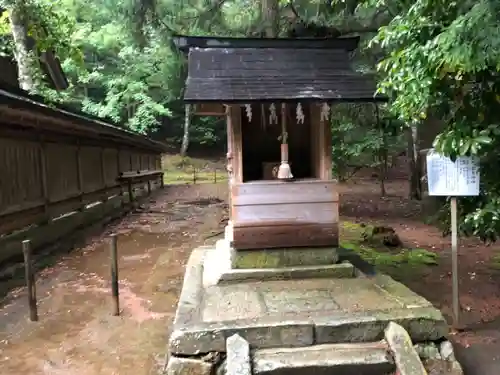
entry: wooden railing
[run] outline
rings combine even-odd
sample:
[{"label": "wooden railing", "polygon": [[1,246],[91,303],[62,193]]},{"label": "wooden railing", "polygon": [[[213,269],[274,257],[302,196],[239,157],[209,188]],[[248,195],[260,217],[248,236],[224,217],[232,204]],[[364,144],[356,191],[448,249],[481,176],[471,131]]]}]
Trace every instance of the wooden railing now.
[{"label": "wooden railing", "polygon": [[[119,177],[125,173],[141,171],[161,171],[161,156],[163,145],[142,136],[81,115],[62,110],[50,108],[19,91],[14,92],[0,89],[0,262],[6,237],[27,227],[45,225],[68,213],[85,211],[88,206],[96,202],[104,202],[113,197],[118,197],[124,202],[123,196],[128,194],[129,189]],[[161,173],[156,173],[153,185],[160,185]],[[144,184],[144,180],[139,180],[137,184]]]}]

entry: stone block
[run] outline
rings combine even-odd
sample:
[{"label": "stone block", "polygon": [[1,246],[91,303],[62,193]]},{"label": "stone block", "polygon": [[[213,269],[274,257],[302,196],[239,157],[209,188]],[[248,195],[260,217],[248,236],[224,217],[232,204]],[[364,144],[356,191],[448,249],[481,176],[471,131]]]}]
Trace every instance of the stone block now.
[{"label": "stone block", "polygon": [[292,375],[313,374],[317,375],[330,374],[382,375],[393,372],[395,368],[391,358],[387,354],[387,345],[381,341],[376,343],[351,344],[318,345],[300,348],[278,348],[255,350],[251,364],[255,375],[264,375],[283,374]]},{"label": "stone block", "polygon": [[326,265],[338,263],[338,254],[336,248],[329,247],[323,248],[320,248],[267,249],[245,250],[235,251],[232,266],[232,268],[242,269],[251,268],[271,268],[292,267],[303,266]]},{"label": "stone block", "polygon": [[265,315],[266,311],[265,306],[259,293],[245,285],[236,284],[230,285],[223,288],[215,287],[206,288],[202,307],[203,309],[202,316],[203,322],[217,322],[232,321],[244,319],[253,319]]},{"label": "stone block", "polygon": [[390,277],[386,275],[382,274],[377,274],[368,278],[373,281],[376,286],[380,288],[387,293],[391,295],[391,297],[398,301],[403,305],[408,308],[428,307],[432,307],[432,304],[427,300],[414,292],[402,283],[396,281]]},{"label": "stone block", "polygon": [[202,274],[203,270],[202,261],[204,255],[207,250],[207,247],[200,247],[193,250],[187,264],[184,279],[182,290],[180,296],[174,321],[174,329],[183,328],[191,324],[196,323],[201,319],[201,307],[203,295],[202,282]]},{"label": "stone block", "polygon": [[440,351],[441,357],[445,360],[450,361],[454,361],[455,359],[454,351],[452,343],[447,340],[440,343]]},{"label": "stone block", "polygon": [[434,308],[417,308],[413,309],[395,309],[387,311],[365,311],[353,313],[345,316],[336,316],[315,318],[316,340],[317,343],[359,342],[376,341],[383,338],[386,326],[392,321],[396,322],[405,328],[409,333],[412,339],[417,342],[438,340],[445,336],[448,332],[448,326],[440,311]]},{"label": "stone block", "polygon": [[283,321],[271,323],[261,323],[257,320],[253,324],[245,323],[239,323],[232,321],[226,323],[210,324],[203,325],[187,330],[177,330],[172,333],[169,343],[169,349],[172,354],[195,355],[214,351],[221,352],[225,352],[226,348],[226,339],[236,333],[240,335],[246,339],[252,347],[259,347],[263,348],[272,347],[294,347],[312,345],[314,337],[314,328],[312,324],[308,323],[289,321]]},{"label": "stone block", "polygon": [[171,356],[168,363],[165,375],[211,375],[213,367],[213,364],[205,362],[201,360],[197,359],[186,358],[182,358]]},{"label": "stone block", "polygon": [[286,267],[281,268],[243,269],[233,269],[221,275],[219,284],[227,283],[259,281],[274,280],[290,280],[299,279],[322,278],[351,278],[355,277],[355,267],[346,261],[345,263],[337,264],[314,266]]},{"label": "stone block", "polygon": [[442,359],[438,346],[433,342],[428,342],[426,343],[419,343],[414,345],[414,349],[416,350],[419,355],[420,358],[425,359],[436,360],[440,360]]},{"label": "stone block", "polygon": [[218,240],[213,248],[206,250],[203,262],[203,286],[206,287],[217,285],[222,275],[231,270],[233,259],[235,253],[233,248],[231,247],[230,242],[225,239],[221,240]]},{"label": "stone block", "polygon": [[235,334],[227,339],[226,344],[227,351],[226,362],[226,375],[252,375],[251,366],[250,351],[250,347],[248,342],[239,335]]},{"label": "stone block", "polygon": [[428,359],[423,361],[426,369],[429,375],[464,375],[462,369],[460,365],[457,361],[453,361],[437,360]]},{"label": "stone block", "polygon": [[398,371],[399,375],[428,375],[428,374],[417,352],[414,348],[409,334],[403,327],[393,322],[390,322],[385,331],[385,338],[393,355]]}]

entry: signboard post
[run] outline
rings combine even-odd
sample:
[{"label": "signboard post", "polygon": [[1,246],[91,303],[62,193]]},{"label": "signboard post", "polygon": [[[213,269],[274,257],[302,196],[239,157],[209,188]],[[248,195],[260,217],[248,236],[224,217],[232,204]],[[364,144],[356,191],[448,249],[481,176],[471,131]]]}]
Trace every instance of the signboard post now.
[{"label": "signboard post", "polygon": [[457,202],[456,198],[460,196],[475,196],[479,195],[479,164],[477,159],[472,157],[458,157],[454,162],[449,158],[430,150],[427,156],[426,161],[427,167],[428,189],[430,196],[446,196],[450,197],[451,212],[451,228],[452,236],[451,240],[452,250],[452,285],[453,313],[454,325],[458,327],[459,321],[459,308],[458,253],[458,242],[457,235],[458,231],[457,218]]}]

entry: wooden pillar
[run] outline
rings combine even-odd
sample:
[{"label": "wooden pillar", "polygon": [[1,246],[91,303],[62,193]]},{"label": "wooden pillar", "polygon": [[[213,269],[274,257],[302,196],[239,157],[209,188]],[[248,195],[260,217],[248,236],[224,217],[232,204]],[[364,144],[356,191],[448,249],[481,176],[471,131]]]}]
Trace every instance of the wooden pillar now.
[{"label": "wooden pillar", "polygon": [[320,178],[320,169],[319,146],[319,133],[320,123],[319,125],[320,117],[320,112],[318,106],[315,104],[310,104],[308,108],[310,117],[309,124],[311,129],[310,136],[310,141],[311,165],[314,178]]},{"label": "wooden pillar", "polygon": [[230,107],[226,105],[226,120],[227,142],[226,169],[228,174],[229,195],[228,199],[229,211],[229,225],[231,225],[232,217],[232,211],[231,206],[232,198],[231,189],[233,181],[233,171],[234,173],[233,164],[233,131],[231,113]]},{"label": "wooden pillar", "polygon": [[230,111],[232,131],[233,136],[232,143],[232,151],[233,159],[232,163],[233,169],[233,183],[242,183],[243,181],[242,151],[242,139],[241,116],[241,109],[239,105],[230,105]]},{"label": "wooden pillar", "polygon": [[311,119],[310,123],[311,129],[311,152],[313,167],[313,171],[316,178],[323,180],[332,180],[332,149],[331,136],[332,138],[330,120],[321,120],[321,109],[322,103],[310,105],[310,113]]},{"label": "wooden pillar", "polygon": [[241,183],[243,179],[242,160],[242,148],[241,125],[241,109],[239,105],[232,105],[227,107],[226,115],[227,121],[228,162],[229,176],[229,219],[228,224],[225,229],[225,239],[232,242],[233,238],[233,224],[234,218],[233,214],[232,197],[233,188],[234,184]]},{"label": "wooden pillar", "polygon": [[320,115],[320,127],[319,131],[320,141],[320,156],[322,161],[321,166],[321,180],[332,180],[332,149],[331,136],[330,114],[327,120],[322,120]]}]

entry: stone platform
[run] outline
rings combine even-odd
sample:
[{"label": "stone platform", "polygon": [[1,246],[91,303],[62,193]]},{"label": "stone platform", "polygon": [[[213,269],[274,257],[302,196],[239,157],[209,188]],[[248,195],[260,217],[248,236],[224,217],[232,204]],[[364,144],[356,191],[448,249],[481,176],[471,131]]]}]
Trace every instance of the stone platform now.
[{"label": "stone platform", "polygon": [[[281,271],[281,277],[271,270],[255,269],[251,271],[239,271],[231,277],[224,276],[224,272],[217,278],[218,282],[204,283],[204,267],[213,266],[215,247],[204,246],[194,250],[187,265],[183,287],[169,344],[170,355],[184,357],[202,355],[215,352],[226,353],[226,339],[237,333],[247,341],[252,349],[260,349],[280,347],[301,347],[326,344],[372,342],[382,339],[387,326],[392,320],[406,329],[414,342],[425,342],[439,340],[447,335],[448,327],[441,313],[426,300],[411,291],[403,285],[384,275],[369,277],[361,273],[349,264],[339,264],[342,277],[336,277],[332,268],[322,267],[331,271],[315,273],[311,270],[306,273],[303,268],[295,271],[302,278],[286,277],[287,272]],[[247,277],[249,272],[260,272],[260,282]]]}]

